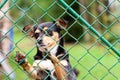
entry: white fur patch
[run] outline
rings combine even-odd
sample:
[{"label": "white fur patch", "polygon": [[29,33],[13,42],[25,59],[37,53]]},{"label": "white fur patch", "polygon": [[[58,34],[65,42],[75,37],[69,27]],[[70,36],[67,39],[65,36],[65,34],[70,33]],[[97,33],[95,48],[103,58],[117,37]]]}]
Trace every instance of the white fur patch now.
[{"label": "white fur patch", "polygon": [[50,51],[50,53],[53,53],[51,54],[56,55],[57,50],[58,46],[59,45],[54,46]]},{"label": "white fur patch", "polygon": [[35,60],[33,64],[33,66],[37,66],[41,68],[42,69],[46,69],[51,71],[54,70],[54,66],[51,61],[47,59],[48,60]]},{"label": "white fur patch", "polygon": [[[52,62],[50,61],[52,60],[47,60],[49,59],[45,60],[35,60],[33,64],[33,66],[37,66],[41,68],[42,69],[46,69],[51,71],[51,79],[52,79],[56,80],[55,76],[53,74],[55,70],[54,71],[54,66]],[[65,60],[61,60],[60,63],[64,66],[68,66],[68,62]]]},{"label": "white fur patch", "polygon": [[64,66],[68,66],[68,62],[65,60],[61,60],[60,63]]},{"label": "white fur patch", "polygon": [[56,79],[53,75],[53,74],[55,70],[54,71],[54,66],[51,61],[47,59],[48,60],[35,60],[33,64],[33,66],[37,66],[41,68],[42,69],[46,69],[51,71],[51,79],[57,80]]}]

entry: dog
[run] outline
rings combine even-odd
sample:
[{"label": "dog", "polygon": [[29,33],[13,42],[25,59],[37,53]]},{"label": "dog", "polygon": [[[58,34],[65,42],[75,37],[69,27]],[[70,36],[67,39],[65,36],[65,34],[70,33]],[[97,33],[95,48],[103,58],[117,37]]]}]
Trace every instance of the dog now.
[{"label": "dog", "polygon": [[64,42],[63,37],[61,33],[62,30],[66,29],[67,25],[67,21],[66,21],[63,19],[58,19],[58,20],[51,22],[46,22],[42,23],[37,26],[32,27],[31,25],[27,25],[23,28],[23,32],[24,32],[29,36],[33,38],[37,41],[37,52],[34,57],[34,61],[33,65],[29,64],[26,59],[24,55],[17,51],[16,53],[15,61],[17,61],[25,71],[29,73],[34,80],[66,80],[77,80],[75,72],[76,73],[74,69],[73,70],[69,61],[69,56],[65,49],[64,48]]}]

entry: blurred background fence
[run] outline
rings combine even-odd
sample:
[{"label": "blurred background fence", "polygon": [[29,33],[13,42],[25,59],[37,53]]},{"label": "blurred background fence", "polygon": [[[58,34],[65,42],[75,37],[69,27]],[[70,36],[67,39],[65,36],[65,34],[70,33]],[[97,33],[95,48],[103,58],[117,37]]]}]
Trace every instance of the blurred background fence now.
[{"label": "blurred background fence", "polygon": [[[119,80],[120,78],[120,57],[119,59],[120,53],[120,47],[119,49],[120,41],[120,26],[120,11],[119,9],[120,5],[120,1],[118,0],[0,0],[0,54],[0,75],[1,79],[0,80],[31,80],[20,66],[14,61],[15,51],[19,50],[27,54],[28,61],[32,64],[33,60],[33,56],[36,52],[36,48],[35,41],[24,34],[22,33],[22,29],[26,24],[30,24],[34,25],[39,24],[42,22],[55,20],[59,18],[63,18],[67,20],[69,22],[68,27],[63,33],[65,40],[65,47],[70,56],[70,64],[71,62],[73,68],[77,68],[80,72],[79,77],[78,75],[78,80]],[[96,32],[93,31],[95,30]]]}]

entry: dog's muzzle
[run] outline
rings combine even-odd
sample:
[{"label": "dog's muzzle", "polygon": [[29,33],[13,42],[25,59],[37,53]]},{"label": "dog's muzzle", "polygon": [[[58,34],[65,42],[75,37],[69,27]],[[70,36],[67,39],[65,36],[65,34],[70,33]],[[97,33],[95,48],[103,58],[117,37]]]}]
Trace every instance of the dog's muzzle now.
[{"label": "dog's muzzle", "polygon": [[42,44],[42,38],[38,37],[37,42],[38,44]]}]

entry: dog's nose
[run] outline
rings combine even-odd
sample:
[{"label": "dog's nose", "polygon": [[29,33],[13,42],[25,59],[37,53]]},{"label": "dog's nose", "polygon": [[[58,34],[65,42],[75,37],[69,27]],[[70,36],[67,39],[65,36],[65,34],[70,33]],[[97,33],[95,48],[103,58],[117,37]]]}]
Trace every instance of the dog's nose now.
[{"label": "dog's nose", "polygon": [[38,43],[41,44],[42,42],[42,40],[39,40]]},{"label": "dog's nose", "polygon": [[40,45],[42,43],[42,39],[40,38],[38,38],[37,41]]}]

